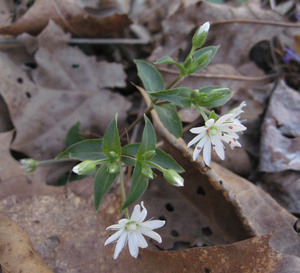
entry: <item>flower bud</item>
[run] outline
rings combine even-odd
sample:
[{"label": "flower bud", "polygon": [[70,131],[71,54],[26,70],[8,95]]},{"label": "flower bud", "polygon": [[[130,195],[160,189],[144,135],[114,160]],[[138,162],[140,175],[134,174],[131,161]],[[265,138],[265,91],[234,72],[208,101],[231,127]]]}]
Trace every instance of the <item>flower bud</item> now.
[{"label": "flower bud", "polygon": [[146,152],[142,155],[142,156],[144,160],[147,160],[145,161],[150,160],[155,156],[156,153],[155,150],[151,150]]},{"label": "flower bud", "polygon": [[153,179],[154,178],[154,174],[150,166],[146,165],[143,165],[141,172],[143,175],[149,179]]},{"label": "flower bud", "polygon": [[110,151],[108,155],[111,160],[114,161],[119,157],[118,154],[113,151]]},{"label": "flower bud", "polygon": [[177,172],[172,169],[168,169],[163,171],[163,175],[167,182],[168,182],[172,185],[178,187],[184,186],[184,180]]},{"label": "flower bud", "polygon": [[210,26],[210,24],[211,23],[207,22],[198,28],[194,35],[192,39],[192,43],[193,45],[196,49],[201,47],[204,43],[206,39]]},{"label": "flower bud", "polygon": [[28,172],[26,173],[32,172],[39,166],[39,162],[31,158],[26,158],[28,159],[21,159],[20,162],[22,168],[24,172]]},{"label": "flower bud", "polygon": [[114,174],[114,173],[118,172],[119,168],[119,166],[117,162],[112,162],[114,163],[107,163],[107,169],[110,174]]},{"label": "flower bud", "polygon": [[85,175],[90,173],[94,171],[96,167],[97,163],[95,161],[87,160],[80,163],[73,167],[73,172],[79,175]]}]

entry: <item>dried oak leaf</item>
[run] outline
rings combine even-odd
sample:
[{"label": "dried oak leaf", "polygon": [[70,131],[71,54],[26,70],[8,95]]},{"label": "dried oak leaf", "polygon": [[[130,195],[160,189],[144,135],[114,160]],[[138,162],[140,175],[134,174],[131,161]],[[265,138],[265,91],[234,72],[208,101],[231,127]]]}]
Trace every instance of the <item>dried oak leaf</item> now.
[{"label": "dried oak leaf", "polygon": [[82,130],[94,131],[99,134],[103,133],[116,112],[119,112],[119,123],[122,124],[126,117],[126,112],[130,106],[130,102],[120,95],[104,89],[92,90],[66,90],[45,88],[35,85],[22,70],[11,61],[5,54],[0,53],[0,86],[1,94],[8,107],[11,119],[16,129],[16,137],[11,147],[16,150],[24,153],[31,157],[38,159],[42,159],[54,157],[65,148],[65,140],[66,134],[72,125],[79,121],[81,122]]},{"label": "dried oak leaf", "polygon": [[258,2],[251,3],[237,7],[226,5],[213,4],[206,1],[183,1],[183,4],[163,22],[163,41],[158,42],[158,46],[154,51],[151,57],[151,61],[155,61],[164,56],[169,55],[179,60],[182,58],[180,54],[186,55],[191,47],[190,41],[193,34],[197,27],[208,20],[212,25],[208,35],[206,45],[219,45],[221,46],[212,63],[224,63],[231,64],[237,67],[249,61],[248,55],[253,45],[259,41],[269,39],[276,35],[290,32],[293,30],[282,27],[275,27],[271,25],[240,23],[218,24],[214,25],[214,22],[226,20],[246,19],[247,20],[266,20],[278,22],[286,22],[287,19],[275,12],[270,10],[263,10]]},{"label": "dried oak leaf", "polygon": [[29,237],[25,231],[6,215],[0,211],[0,223],[1,221],[0,230],[0,271],[4,273],[15,272],[45,273],[49,273],[53,272],[43,261],[35,251]]},{"label": "dried oak leaf", "polygon": [[71,90],[81,89],[88,90],[98,90],[102,88],[125,87],[126,85],[125,79],[126,77],[122,64],[110,63],[106,61],[97,61],[95,56],[86,56],[81,50],[76,47],[71,46],[67,44],[70,34],[64,32],[56,23],[51,20],[47,26],[38,37],[34,37],[26,33],[21,35],[17,38],[25,47],[29,53],[35,53],[34,58],[38,67],[32,71],[32,78],[37,85],[49,88]]},{"label": "dried oak leaf", "polygon": [[91,14],[76,1],[72,0],[37,0],[31,8],[20,18],[14,23],[8,26],[2,27],[0,29],[0,34],[5,34],[18,35],[26,32],[35,35],[39,34],[48,24],[49,20],[53,20],[65,30],[78,37],[96,37],[110,34],[128,26],[130,22],[130,20],[126,14],[120,14],[120,12],[116,6],[112,7],[110,5],[107,10],[105,5],[101,5],[101,9],[95,10]]}]

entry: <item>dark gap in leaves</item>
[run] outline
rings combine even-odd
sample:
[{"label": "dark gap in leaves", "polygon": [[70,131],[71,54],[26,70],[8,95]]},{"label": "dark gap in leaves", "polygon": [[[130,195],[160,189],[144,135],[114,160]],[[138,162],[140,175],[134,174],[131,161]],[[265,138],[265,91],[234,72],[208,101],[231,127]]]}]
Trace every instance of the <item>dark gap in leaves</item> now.
[{"label": "dark gap in leaves", "polygon": [[298,219],[297,219],[294,224],[293,227],[294,230],[298,233],[300,233],[300,220]]},{"label": "dark gap in leaves", "polygon": [[0,273],[4,272],[2,270],[2,266],[0,264]]},{"label": "dark gap in leaves", "polygon": [[202,229],[202,233],[207,236],[213,235],[212,234],[212,232],[210,228],[208,227],[203,227]]},{"label": "dark gap in leaves", "polygon": [[172,236],[175,237],[179,237],[179,233],[175,230],[172,230],[171,233]]},{"label": "dark gap in leaves", "polygon": [[210,273],[212,271],[208,268],[205,268],[204,271],[206,273]]},{"label": "dark gap in leaves", "polygon": [[197,190],[197,194],[205,196],[205,190],[200,186],[198,186]]},{"label": "dark gap in leaves", "polygon": [[295,137],[295,136],[288,132],[286,133],[282,133],[283,136],[290,139],[294,139]]},{"label": "dark gap in leaves", "polygon": [[24,94],[26,94],[27,98],[31,98],[31,95],[28,91]]},{"label": "dark gap in leaves", "polygon": [[165,206],[167,210],[171,212],[175,210],[174,209],[173,205],[172,205],[169,203],[168,202]]},{"label": "dark gap in leaves", "polygon": [[26,66],[32,69],[36,69],[37,68],[37,64],[32,62],[27,62],[29,63],[25,63],[25,67]]},{"label": "dark gap in leaves", "polygon": [[271,72],[274,64],[272,59],[270,41],[266,40],[259,42],[252,47],[249,54],[249,58],[261,69],[267,73]]},{"label": "dark gap in leaves", "polygon": [[163,215],[161,216],[157,219],[162,220],[166,221],[166,219]]},{"label": "dark gap in leaves", "polygon": [[220,185],[224,184],[223,183],[223,181],[221,180],[219,180]]},{"label": "dark gap in leaves", "polygon": [[9,111],[6,103],[1,94],[0,95],[0,113],[1,117],[2,129],[3,132],[12,130],[14,127],[10,117]]},{"label": "dark gap in leaves", "polygon": [[81,66],[78,64],[72,64],[72,68],[75,68],[73,69],[78,68]]},{"label": "dark gap in leaves", "polygon": [[24,158],[28,158],[29,157],[25,154],[24,153],[13,150],[10,150],[10,153],[14,159],[19,160]]},{"label": "dark gap in leaves", "polygon": [[20,77],[18,77],[17,80],[18,83],[22,84],[23,83],[23,79]]},{"label": "dark gap in leaves", "polygon": [[38,220],[34,220],[33,223],[38,224],[41,222]]}]

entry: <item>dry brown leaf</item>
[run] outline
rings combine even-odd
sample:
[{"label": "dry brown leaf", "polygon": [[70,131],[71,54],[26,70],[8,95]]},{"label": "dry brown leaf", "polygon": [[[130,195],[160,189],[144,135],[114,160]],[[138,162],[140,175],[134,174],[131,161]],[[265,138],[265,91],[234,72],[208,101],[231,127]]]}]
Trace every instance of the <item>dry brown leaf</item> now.
[{"label": "dry brown leaf", "polygon": [[34,57],[38,67],[32,71],[32,78],[37,85],[49,88],[71,90],[81,89],[84,90],[97,90],[102,88],[125,87],[126,85],[125,79],[126,77],[122,64],[112,63],[105,61],[97,61],[95,56],[86,56],[81,50],[76,47],[69,46],[67,43],[71,35],[66,33],[51,20],[48,25],[37,38],[31,36],[27,34],[22,34],[17,39],[26,47],[29,52],[37,50]]},{"label": "dry brown leaf", "polygon": [[5,273],[16,272],[45,273],[49,273],[53,272],[43,261],[38,255],[35,251],[29,237],[25,231],[20,228],[17,224],[6,215],[0,211],[0,223],[1,221],[0,230],[0,268],[1,272]]},{"label": "dry brown leaf", "polygon": [[97,12],[89,13],[84,9],[75,0],[37,0],[34,4],[23,16],[14,23],[12,25],[0,28],[0,34],[5,34],[18,35],[26,32],[35,35],[41,32],[48,24],[49,20],[53,20],[65,30],[71,33],[75,36],[86,37],[96,37],[110,34],[128,26],[130,21],[126,14],[120,14],[118,9],[115,7],[107,9],[103,5]]},{"label": "dry brown leaf", "polygon": [[82,130],[94,131],[99,134],[103,133],[110,121],[114,116],[116,112],[119,112],[119,124],[123,123],[126,117],[126,111],[130,108],[130,103],[122,96],[107,90],[76,90],[68,91],[56,89],[43,88],[37,86],[29,80],[27,75],[4,54],[0,54],[0,64],[1,70],[0,75],[1,81],[0,86],[2,95],[8,107],[11,118],[16,130],[16,137],[13,143],[12,148],[37,159],[42,159],[54,157],[65,148],[64,140],[67,132],[76,122],[80,121],[82,125]]},{"label": "dry brown leaf", "polygon": [[158,46],[152,54],[151,61],[156,61],[160,58],[166,55],[170,55],[180,60],[180,54],[185,54],[190,49],[191,45],[189,41],[191,36],[198,26],[208,21],[212,24],[207,40],[206,44],[221,45],[212,63],[224,63],[231,64],[238,67],[249,61],[248,54],[253,45],[262,40],[267,40],[279,34],[283,33],[284,29],[286,33],[292,30],[281,27],[269,25],[242,23],[221,24],[213,25],[215,21],[242,19],[253,20],[266,20],[278,22],[286,22],[287,19],[275,12],[270,10],[263,10],[258,2],[248,4],[237,7],[233,7],[226,5],[213,4],[206,1],[183,1],[184,3],[170,16],[163,22],[163,42],[158,42]]}]

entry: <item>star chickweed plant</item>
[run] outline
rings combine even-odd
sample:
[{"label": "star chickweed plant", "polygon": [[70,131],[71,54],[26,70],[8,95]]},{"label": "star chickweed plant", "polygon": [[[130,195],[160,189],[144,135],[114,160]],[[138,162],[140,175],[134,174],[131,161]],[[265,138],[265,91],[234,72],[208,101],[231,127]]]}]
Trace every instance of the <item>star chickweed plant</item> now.
[{"label": "star chickweed plant", "polygon": [[[210,165],[212,152],[224,160],[226,143],[232,148],[241,146],[238,140],[238,134],[247,128],[240,123],[239,116],[243,111],[245,102],[225,115],[220,117],[215,114],[213,108],[222,106],[231,99],[233,92],[227,88],[216,86],[208,86],[198,89],[192,89],[179,85],[181,80],[209,65],[220,46],[202,47],[210,29],[210,23],[206,22],[196,30],[191,42],[191,49],[183,63],[176,62],[172,57],[168,56],[163,57],[153,64],[140,60],[134,60],[137,67],[137,71],[144,88],[139,88],[143,95],[147,95],[151,103],[145,111],[143,115],[139,117],[120,135],[118,130],[117,115],[109,124],[102,139],[83,139],[78,130],[76,137],[68,137],[72,133],[79,129],[79,122],[70,129],[67,137],[67,149],[61,153],[53,160],[36,161],[32,159],[21,160],[21,164],[26,172],[33,171],[40,165],[63,160],[72,160],[80,162],[73,168],[73,172],[83,177],[94,176],[94,200],[96,212],[98,212],[101,202],[113,185],[117,181],[121,192],[122,202],[120,210],[126,216],[111,226],[106,229],[117,231],[106,240],[105,245],[116,242],[114,260],[118,257],[124,246],[128,243],[130,253],[135,259],[138,255],[139,249],[149,246],[144,236],[148,236],[160,243],[163,239],[153,230],[164,226],[165,221],[155,220],[144,221],[148,212],[142,203],[134,207],[132,215],[129,215],[128,207],[134,205],[142,196],[147,189],[149,183],[160,172],[166,181],[174,187],[184,187],[184,178],[179,174],[185,171],[170,155],[156,147],[156,135],[153,125],[147,116],[151,111],[155,111],[162,124],[171,134],[177,138],[181,137],[183,133],[182,123],[177,112],[178,108],[196,108],[203,117],[205,125],[191,129],[197,136],[189,142],[188,146],[196,145],[192,157],[195,161],[202,150],[205,164]],[[164,64],[173,65],[178,69],[178,75],[167,87],[161,74],[155,66]],[[145,124],[140,142],[126,144],[124,137],[129,132],[143,119]],[[131,177],[129,187],[125,185],[123,177],[125,171]]]}]

